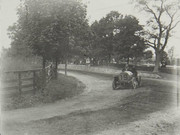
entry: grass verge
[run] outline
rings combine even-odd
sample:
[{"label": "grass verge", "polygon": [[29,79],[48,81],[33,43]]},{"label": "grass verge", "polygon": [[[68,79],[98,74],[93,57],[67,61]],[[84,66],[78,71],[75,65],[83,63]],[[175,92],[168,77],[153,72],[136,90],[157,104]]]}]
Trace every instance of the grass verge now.
[{"label": "grass verge", "polygon": [[23,94],[20,96],[16,94],[17,95],[11,95],[11,96],[7,98],[3,98],[5,99],[3,102],[2,109],[5,110],[10,110],[22,108],[26,108],[40,105],[48,103],[52,103],[59,100],[70,98],[74,96],[78,95],[82,93],[85,87],[85,85],[81,82],[76,79],[76,78],[68,76],[62,75],[64,74],[59,74],[57,80],[53,80],[49,83],[47,85],[43,93],[38,92],[34,95],[30,92]]}]

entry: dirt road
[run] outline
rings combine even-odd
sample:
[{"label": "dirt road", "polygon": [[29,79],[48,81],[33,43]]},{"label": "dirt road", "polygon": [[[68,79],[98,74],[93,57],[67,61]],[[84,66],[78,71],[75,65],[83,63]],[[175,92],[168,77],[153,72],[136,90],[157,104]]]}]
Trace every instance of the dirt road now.
[{"label": "dirt road", "polygon": [[[152,114],[159,112],[163,112],[168,109],[172,108],[176,105],[175,98],[176,96],[173,82],[166,82],[154,80],[149,81],[144,79],[143,86],[135,90],[130,89],[120,90],[113,91],[111,86],[112,78],[106,76],[84,73],[69,72],[68,75],[74,76],[81,81],[87,86],[84,93],[78,96],[51,104],[35,107],[33,108],[21,109],[3,112],[3,127],[4,133],[2,134],[9,135],[55,135],[59,134],[64,135],[80,134],[84,135],[99,134],[105,134],[111,131],[115,131],[120,134],[118,129],[137,121],[146,119],[148,117]],[[124,129],[122,133],[127,133],[128,130],[124,131]],[[143,134],[145,131],[140,132]]]}]

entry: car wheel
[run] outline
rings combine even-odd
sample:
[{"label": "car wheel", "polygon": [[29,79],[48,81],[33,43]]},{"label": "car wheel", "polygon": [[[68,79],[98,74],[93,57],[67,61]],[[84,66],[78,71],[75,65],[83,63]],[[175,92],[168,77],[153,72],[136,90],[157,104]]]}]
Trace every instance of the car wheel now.
[{"label": "car wheel", "polygon": [[138,86],[141,86],[141,76],[139,76],[138,79]]},{"label": "car wheel", "polygon": [[113,90],[116,90],[116,85],[115,81],[113,81],[112,86]]},{"label": "car wheel", "polygon": [[138,83],[134,78],[132,81],[132,88],[135,89],[137,88],[138,84]]}]

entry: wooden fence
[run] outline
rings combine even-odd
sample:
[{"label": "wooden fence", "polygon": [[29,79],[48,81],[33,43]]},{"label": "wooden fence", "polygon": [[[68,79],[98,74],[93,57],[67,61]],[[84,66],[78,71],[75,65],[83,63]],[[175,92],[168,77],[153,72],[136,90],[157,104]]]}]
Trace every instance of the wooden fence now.
[{"label": "wooden fence", "polygon": [[16,71],[11,71],[3,72],[2,75],[1,79],[2,89],[4,91],[19,91],[20,96],[24,90],[25,91],[33,90],[34,95],[38,89],[42,89],[45,85],[47,83],[53,78],[54,72],[53,67],[54,66],[50,65],[45,68],[45,71],[41,69],[26,70]]}]

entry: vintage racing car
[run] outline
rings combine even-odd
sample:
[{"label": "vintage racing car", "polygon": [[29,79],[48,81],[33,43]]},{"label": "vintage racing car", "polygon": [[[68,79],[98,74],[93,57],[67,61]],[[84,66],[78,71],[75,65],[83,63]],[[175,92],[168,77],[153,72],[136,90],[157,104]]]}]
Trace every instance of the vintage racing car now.
[{"label": "vintage racing car", "polygon": [[114,76],[114,77],[112,85],[113,90],[121,88],[131,88],[135,89],[139,86],[141,85],[141,76],[137,75],[136,77],[131,71],[123,71],[118,75]]}]

